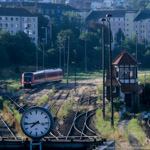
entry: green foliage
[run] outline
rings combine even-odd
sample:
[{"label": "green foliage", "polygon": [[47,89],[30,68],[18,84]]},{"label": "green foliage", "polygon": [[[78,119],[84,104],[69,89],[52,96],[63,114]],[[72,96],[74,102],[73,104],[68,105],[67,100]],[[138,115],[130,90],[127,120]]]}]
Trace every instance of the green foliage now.
[{"label": "green foliage", "polygon": [[19,81],[13,81],[15,82],[10,82],[12,83],[7,85],[7,89],[8,91],[13,93],[14,92],[18,90],[19,90],[19,89],[21,86],[21,82]]},{"label": "green foliage", "polygon": [[148,0],[129,0],[127,4],[126,3],[126,8],[131,9],[143,9],[150,8],[149,5],[150,7],[150,1]]},{"label": "green foliage", "polygon": [[1,95],[0,97],[0,101],[4,100],[3,99]]},{"label": "green foliage", "polygon": [[102,85],[98,85],[96,88],[96,93],[102,92],[103,90],[103,89]]},{"label": "green foliage", "polygon": [[43,96],[39,102],[38,100],[37,106],[41,106],[43,104],[48,102],[48,96]]},{"label": "green foliage", "polygon": [[146,137],[145,133],[144,132],[139,124],[139,120],[136,118],[137,119],[133,119],[129,122],[128,127],[127,127],[129,131],[134,137],[138,139],[142,146],[143,144],[143,147],[145,143],[147,138]]},{"label": "green foliage", "polygon": [[123,110],[123,108],[125,105],[125,103],[124,102],[119,99],[121,98],[115,98],[113,99],[114,107],[115,111],[119,112],[122,108]]},{"label": "green foliage", "polygon": [[10,101],[4,101],[3,103],[3,107],[5,107],[8,111],[14,115],[18,123],[19,124],[20,124],[21,116],[22,116],[15,108],[11,103]]},{"label": "green foliage", "polygon": [[34,42],[33,44],[31,40],[25,33],[21,32],[18,32],[14,35],[12,35],[8,32],[4,31],[0,31],[0,51],[2,55],[0,57],[0,62],[1,66],[0,67],[6,67],[15,65],[32,64],[34,56],[35,51],[35,47]]},{"label": "green foliage", "polygon": [[106,108],[106,115],[105,120],[103,120],[103,116],[101,108],[100,110],[99,108],[96,112],[96,119],[95,121],[96,127],[101,135],[106,138],[110,140],[111,139],[116,140],[117,143],[119,143],[119,141],[128,141],[128,139],[127,134],[119,129],[117,125],[118,125],[119,119],[119,113],[115,112],[114,117],[114,127],[111,127],[111,114],[107,107]]}]

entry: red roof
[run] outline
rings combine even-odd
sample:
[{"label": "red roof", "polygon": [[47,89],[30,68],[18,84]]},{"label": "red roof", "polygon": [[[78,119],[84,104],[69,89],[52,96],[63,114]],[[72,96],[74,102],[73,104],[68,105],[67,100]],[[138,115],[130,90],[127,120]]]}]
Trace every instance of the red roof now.
[{"label": "red roof", "polygon": [[136,60],[128,51],[125,50],[119,54],[113,61],[112,64],[115,65],[137,65],[137,61]]}]

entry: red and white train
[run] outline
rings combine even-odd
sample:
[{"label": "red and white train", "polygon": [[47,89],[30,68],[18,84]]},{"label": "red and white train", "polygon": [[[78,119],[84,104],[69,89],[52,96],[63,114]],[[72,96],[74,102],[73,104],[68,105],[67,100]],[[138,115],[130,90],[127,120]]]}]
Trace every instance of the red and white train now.
[{"label": "red and white train", "polygon": [[63,78],[63,73],[62,69],[47,69],[49,70],[45,70],[34,72],[26,72],[22,74],[22,86],[25,87],[32,87],[40,84],[52,82],[60,82]]}]

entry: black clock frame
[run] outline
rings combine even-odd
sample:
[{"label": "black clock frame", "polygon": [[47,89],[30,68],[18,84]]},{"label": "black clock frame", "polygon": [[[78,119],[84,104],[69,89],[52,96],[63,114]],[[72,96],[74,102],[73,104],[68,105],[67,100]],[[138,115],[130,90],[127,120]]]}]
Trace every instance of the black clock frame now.
[{"label": "black clock frame", "polygon": [[[30,108],[25,111],[22,116],[21,119],[20,123],[21,127],[22,130],[25,135],[31,138],[36,140],[39,139],[43,138],[44,136],[48,135],[48,132],[49,134],[54,124],[54,121],[52,116],[49,110],[43,107],[39,106],[34,106]],[[25,129],[24,131],[23,123],[23,119],[27,112],[28,113],[30,111],[31,111],[35,109],[39,109],[43,111],[45,111],[45,113],[49,116],[51,124],[49,129],[44,135],[36,137],[37,136],[31,136],[30,134],[26,133]]]}]

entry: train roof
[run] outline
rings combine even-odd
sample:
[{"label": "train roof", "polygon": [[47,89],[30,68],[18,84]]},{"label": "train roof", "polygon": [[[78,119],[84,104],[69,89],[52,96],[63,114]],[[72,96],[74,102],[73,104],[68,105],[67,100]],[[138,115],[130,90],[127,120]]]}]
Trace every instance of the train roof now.
[{"label": "train roof", "polygon": [[57,69],[52,69],[42,70],[34,72],[24,72],[24,74],[29,73],[33,74],[37,74],[47,72],[45,73],[52,72],[58,72],[59,70],[59,72],[63,70],[60,68],[55,68]]}]

